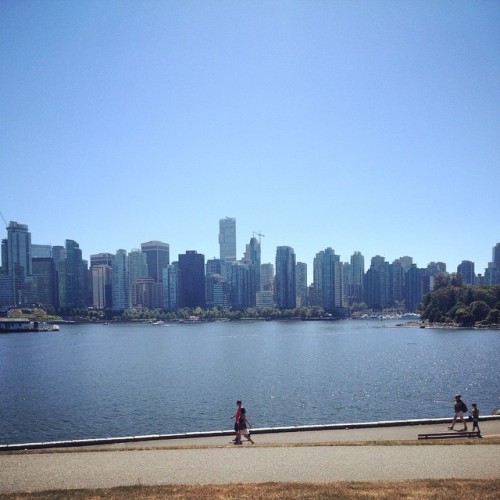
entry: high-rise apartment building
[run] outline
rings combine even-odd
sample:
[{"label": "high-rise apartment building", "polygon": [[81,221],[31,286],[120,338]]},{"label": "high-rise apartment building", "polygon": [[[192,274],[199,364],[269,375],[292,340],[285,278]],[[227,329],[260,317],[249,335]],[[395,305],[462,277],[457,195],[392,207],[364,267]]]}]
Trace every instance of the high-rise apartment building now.
[{"label": "high-rise apartment building", "polygon": [[0,277],[0,305],[18,306],[32,302],[32,263],[31,234],[28,229],[27,225],[11,221],[7,229],[7,238],[2,240],[2,274]]},{"label": "high-rise apartment building", "polygon": [[112,266],[104,264],[99,264],[91,266],[92,294],[92,303],[94,308],[101,309],[106,309],[111,308],[112,302]]},{"label": "high-rise apartment building", "polygon": [[261,281],[261,285],[260,287],[262,291],[274,291],[274,278],[275,280],[274,265],[271,263],[265,263],[261,265],[260,271]]},{"label": "high-rise apartment building", "polygon": [[184,254],[180,254],[178,262],[179,268],[179,285],[178,289],[179,295],[179,308],[187,307],[194,308],[198,307],[205,308],[205,258],[203,254],[199,254],[195,251],[188,251]]},{"label": "high-rise apartment building", "polygon": [[296,304],[296,258],[293,248],[286,246],[277,247],[275,267],[276,271],[275,280],[275,285],[276,303],[278,308],[286,309],[295,308]]},{"label": "high-rise apartment building", "polygon": [[85,288],[87,270],[82,257],[82,252],[77,242],[67,239],[65,243],[66,256],[65,271],[65,306],[71,308],[85,307],[86,286]]},{"label": "high-rise apartment building", "polygon": [[167,268],[170,262],[169,257],[169,244],[158,241],[149,241],[141,244],[141,250],[146,256],[147,262],[148,276],[152,278],[157,282],[161,282],[163,278],[163,269]]},{"label": "high-rise apartment building", "polygon": [[178,262],[174,262],[167,267],[167,268],[163,270],[163,308],[167,310],[174,311],[179,308],[179,266]]},{"label": "high-rise apartment building", "polygon": [[[138,292],[140,292],[142,297],[149,297],[149,290],[143,292],[147,286],[145,281],[140,287],[135,287],[136,281],[148,278],[148,274],[147,255],[139,249],[132,249],[128,255],[129,263],[129,285],[131,292],[131,303],[132,307],[140,306],[138,304],[144,304],[143,298],[139,299]],[[150,279],[154,282],[154,278]]]},{"label": "high-rise apartment building", "polygon": [[58,295],[57,274],[55,268],[53,257],[39,257],[32,259],[33,283],[33,288],[34,302],[46,308],[53,309],[53,310],[58,308]]},{"label": "high-rise apartment building", "polygon": [[493,285],[500,284],[500,243],[498,243],[493,247],[492,254],[492,262],[488,262],[488,266],[485,270],[484,280],[485,284],[489,285]]},{"label": "high-rise apartment building", "polygon": [[340,256],[335,254],[335,251],[330,247],[323,251],[319,252],[313,262],[314,268],[314,279],[313,283],[315,292],[315,305],[321,305],[326,311],[331,312],[339,308],[343,307],[343,282],[342,271],[343,267],[340,261]]},{"label": "high-rise apartment building", "polygon": [[365,273],[363,285],[363,295],[364,301],[370,308],[381,309],[392,305],[389,300],[389,263],[385,261],[385,258],[381,256],[376,256],[371,259],[371,265],[367,272]]},{"label": "high-rise apartment building", "polygon": [[128,263],[127,252],[123,249],[119,249],[114,256],[112,270],[112,309],[115,311],[123,311],[130,308],[129,280],[128,271]]},{"label": "high-rise apartment building", "polygon": [[475,284],[475,272],[474,267],[475,267],[473,262],[464,260],[459,264],[457,268],[457,272],[462,275],[464,284],[471,285]]},{"label": "high-rise apartment building", "polygon": [[307,296],[308,285],[307,284],[307,264],[302,262],[297,262],[296,267],[296,307],[305,307],[308,305]]},{"label": "high-rise apartment building", "polygon": [[236,261],[237,257],[236,244],[236,219],[234,218],[227,217],[219,220],[219,235],[220,257],[221,261]]}]

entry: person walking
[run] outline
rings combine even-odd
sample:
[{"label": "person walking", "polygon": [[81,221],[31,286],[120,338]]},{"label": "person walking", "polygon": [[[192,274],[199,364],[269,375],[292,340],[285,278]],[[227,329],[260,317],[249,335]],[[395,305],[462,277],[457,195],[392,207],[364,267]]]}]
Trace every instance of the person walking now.
[{"label": "person walking", "polygon": [[236,444],[241,444],[241,438],[239,430],[239,423],[241,414],[242,406],[242,402],[241,400],[237,400],[236,404],[237,408],[235,414],[230,418],[235,419],[234,428],[235,433],[235,437],[233,441]]},{"label": "person walking", "polygon": [[248,426],[252,427],[250,423],[246,417],[246,412],[245,408],[241,408],[241,410],[239,422],[239,443],[237,444],[242,444],[241,441],[241,436],[243,435],[249,441],[253,444],[255,444],[251,437],[248,427]]},{"label": "person walking", "polygon": [[473,403],[472,406],[471,410],[468,412],[472,415],[471,416],[473,423],[472,432],[477,431],[478,433],[478,437],[482,437],[480,431],[478,423],[479,421],[479,410],[476,403]]},{"label": "person walking", "polygon": [[464,427],[461,431],[467,431],[467,427],[466,422],[464,419],[464,414],[467,410],[466,404],[462,401],[460,393],[455,396],[454,411],[454,417],[451,426],[448,427],[449,430],[453,430],[456,422],[459,421],[463,423]]}]

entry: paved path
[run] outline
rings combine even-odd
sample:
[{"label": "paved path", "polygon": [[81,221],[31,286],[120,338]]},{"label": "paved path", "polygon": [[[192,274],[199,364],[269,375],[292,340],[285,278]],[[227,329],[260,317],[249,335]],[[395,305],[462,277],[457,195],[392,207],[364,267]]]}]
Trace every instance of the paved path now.
[{"label": "paved path", "polygon": [[[431,478],[500,478],[500,445],[366,446],[327,446],[328,442],[367,440],[405,439],[416,439],[418,433],[444,431],[443,426],[430,425],[424,427],[406,427],[333,431],[299,432],[255,435],[256,445],[231,446],[228,436],[169,441],[120,444],[96,448],[52,450],[34,453],[18,452],[0,454],[0,492],[33,491],[53,489],[100,488],[137,484],[148,485],[172,483],[194,484],[245,482],[292,481],[298,482],[392,480]],[[481,423],[483,435],[500,434],[500,421]]]}]

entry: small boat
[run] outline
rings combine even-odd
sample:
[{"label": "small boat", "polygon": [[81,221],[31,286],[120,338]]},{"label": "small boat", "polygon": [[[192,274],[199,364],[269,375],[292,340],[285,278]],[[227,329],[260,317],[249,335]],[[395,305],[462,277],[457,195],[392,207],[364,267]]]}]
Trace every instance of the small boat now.
[{"label": "small boat", "polygon": [[158,320],[151,323],[153,325],[164,325],[164,322],[162,320]]}]

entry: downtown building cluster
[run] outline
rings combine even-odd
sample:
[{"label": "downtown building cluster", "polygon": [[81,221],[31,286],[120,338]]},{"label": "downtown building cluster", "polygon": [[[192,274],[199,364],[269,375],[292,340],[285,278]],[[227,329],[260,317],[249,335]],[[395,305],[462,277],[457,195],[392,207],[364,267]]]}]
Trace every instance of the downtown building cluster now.
[{"label": "downtown building cluster", "polygon": [[[348,262],[343,262],[331,247],[318,252],[314,258],[312,283],[308,284],[307,264],[297,261],[294,249],[288,246],[277,246],[275,263],[261,263],[261,235],[257,233],[250,239],[241,258],[237,256],[236,219],[227,217],[219,221],[219,258],[206,260],[204,255],[193,250],[178,255],[178,259],[171,262],[169,244],[159,241],[149,241],[130,251],[120,249],[113,253],[101,253],[90,256],[90,262],[84,260],[78,243],[67,239],[64,246],[33,245],[27,225],[11,221],[7,228],[7,238],[3,239],[1,248],[2,264],[0,271],[0,307],[29,307],[35,305],[56,311],[89,307],[104,310],[123,311],[133,308],[158,308],[173,312],[186,307],[206,309],[216,307],[237,309],[272,307],[287,309],[316,305],[329,313],[344,314],[352,304],[365,303],[368,308],[378,310],[395,307],[415,312],[425,293],[433,289],[435,275],[446,272],[446,263],[432,262],[425,268],[418,268],[411,257],[402,257],[390,263],[380,256],[373,257],[366,271],[364,255],[355,251]],[[500,242],[493,249],[492,261],[483,275],[475,275],[474,262],[464,261],[456,268],[466,285],[500,285]]]}]

